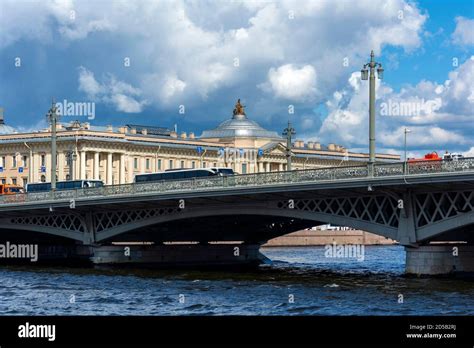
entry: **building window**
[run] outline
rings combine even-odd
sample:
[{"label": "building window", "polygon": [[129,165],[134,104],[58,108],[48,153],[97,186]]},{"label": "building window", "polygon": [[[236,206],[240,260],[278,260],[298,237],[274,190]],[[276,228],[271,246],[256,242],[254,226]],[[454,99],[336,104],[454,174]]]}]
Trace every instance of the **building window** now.
[{"label": "building window", "polygon": [[146,159],[146,170],[150,170],[150,159]]},{"label": "building window", "polygon": [[2,159],[1,167],[5,168],[6,166],[6,157],[4,156],[0,159]]},{"label": "building window", "polygon": [[134,158],[134,169],[138,169],[138,158]]},{"label": "building window", "polygon": [[181,168],[185,168],[185,161],[181,161]]},{"label": "building window", "polygon": [[13,155],[12,158],[12,167],[15,168],[17,167],[17,159],[15,155]]},{"label": "building window", "polygon": [[17,185],[17,179],[16,178],[12,178],[12,183],[13,185]]},{"label": "building window", "polygon": [[156,169],[161,170],[162,166],[162,160],[160,159],[158,159],[157,166],[158,168]]},{"label": "building window", "polygon": [[173,160],[169,160],[169,169],[173,169]]},{"label": "building window", "polygon": [[2,184],[6,184],[6,179],[4,178],[2,178],[1,181]]},{"label": "building window", "polygon": [[192,161],[192,167],[194,170],[195,167],[195,163],[196,165],[195,161]]},{"label": "building window", "polygon": [[248,164],[244,163],[242,165],[242,174],[246,174],[247,172],[247,165]]},{"label": "building window", "polygon": [[23,181],[23,187],[25,187],[28,183],[28,178],[24,178],[22,179]]},{"label": "building window", "polygon": [[41,177],[41,181],[42,183],[46,182],[46,178],[45,175],[42,175]]},{"label": "building window", "polygon": [[27,164],[28,160],[28,156],[24,155],[23,158],[23,165],[24,167],[28,167],[28,162]]},{"label": "building window", "polygon": [[204,162],[203,161],[202,168],[206,168],[206,162]]},{"label": "building window", "polygon": [[41,155],[41,166],[44,167],[46,166],[45,155],[43,155],[45,154]]}]

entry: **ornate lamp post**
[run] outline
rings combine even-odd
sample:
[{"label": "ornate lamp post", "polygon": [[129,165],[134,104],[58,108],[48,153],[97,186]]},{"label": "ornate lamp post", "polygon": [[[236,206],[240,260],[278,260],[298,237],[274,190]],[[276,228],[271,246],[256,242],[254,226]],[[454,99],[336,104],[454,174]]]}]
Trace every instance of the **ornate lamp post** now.
[{"label": "ornate lamp post", "polygon": [[407,134],[411,132],[411,130],[406,128],[404,130],[404,161],[407,162]]},{"label": "ornate lamp post", "polygon": [[407,134],[411,132],[411,130],[406,128],[404,130],[404,170],[406,174],[408,166],[407,163]]},{"label": "ornate lamp post", "polygon": [[46,116],[51,126],[51,190],[55,191],[56,187],[56,180],[57,158],[56,133],[56,126],[59,119],[59,115],[57,112],[57,108],[53,98],[52,105],[48,112]]},{"label": "ornate lamp post", "polygon": [[67,153],[67,158],[69,170],[69,180],[74,180],[74,165],[77,158],[77,154],[71,147]]},{"label": "ornate lamp post", "polygon": [[287,160],[287,170],[290,171],[292,170],[292,152],[291,154],[292,146],[292,135],[296,134],[294,127],[293,129],[289,120],[288,122],[288,127],[283,131],[282,135],[286,136],[287,138],[286,154]]},{"label": "ornate lamp post", "polygon": [[384,70],[381,63],[375,62],[374,57],[374,53],[372,49],[370,57],[370,62],[365,64],[364,65],[361,71],[361,79],[366,81],[369,77],[369,68],[370,70],[369,97],[369,169],[370,175],[373,175],[373,166],[375,162],[375,68],[377,68],[377,74],[379,79],[383,79],[383,74]]}]

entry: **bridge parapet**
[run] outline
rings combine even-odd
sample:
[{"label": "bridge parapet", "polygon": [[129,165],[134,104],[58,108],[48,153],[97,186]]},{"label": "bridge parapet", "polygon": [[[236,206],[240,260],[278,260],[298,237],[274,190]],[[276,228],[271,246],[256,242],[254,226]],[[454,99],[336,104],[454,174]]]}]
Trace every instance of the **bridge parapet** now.
[{"label": "bridge parapet", "polygon": [[[224,189],[267,185],[290,184],[318,182],[336,182],[340,180],[371,178],[369,171],[367,166],[343,166],[345,167],[322,168],[314,169],[239,175],[231,176],[177,180],[171,180],[156,182],[107,186],[100,188],[95,188],[47,192],[40,192],[0,196],[0,204],[6,205],[10,204],[14,205],[25,202],[56,201],[57,200],[128,195],[142,193],[167,193],[181,191],[189,191],[213,189]],[[422,162],[407,166],[403,163],[376,164],[373,173],[373,177],[411,177],[424,174],[435,174],[461,172],[474,172],[474,158],[465,158],[454,161],[442,161]]]}]

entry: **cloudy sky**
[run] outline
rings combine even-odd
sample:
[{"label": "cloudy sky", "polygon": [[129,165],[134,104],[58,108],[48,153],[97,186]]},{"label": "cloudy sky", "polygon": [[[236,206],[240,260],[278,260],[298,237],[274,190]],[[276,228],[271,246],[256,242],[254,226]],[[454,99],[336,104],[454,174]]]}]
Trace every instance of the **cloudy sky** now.
[{"label": "cloudy sky", "polygon": [[[360,80],[360,70],[372,50],[385,69],[384,80],[377,80],[377,150],[401,154],[403,150],[403,131],[406,126],[412,130],[408,140],[410,156],[419,155],[434,150],[474,153],[474,1],[343,0],[249,1],[215,1],[21,0],[1,0],[0,5],[0,106],[4,107],[7,123],[21,130],[43,127],[51,99],[96,103],[96,116],[92,123],[98,125],[145,124],[170,127],[177,123],[179,131],[193,131],[199,134],[204,129],[212,128],[231,116],[236,99],[242,98],[248,116],[267,128],[281,131],[289,119],[295,126],[298,139],[338,143],[356,151],[368,151],[368,83]],[[87,117],[79,116],[73,118],[87,121]]]}]

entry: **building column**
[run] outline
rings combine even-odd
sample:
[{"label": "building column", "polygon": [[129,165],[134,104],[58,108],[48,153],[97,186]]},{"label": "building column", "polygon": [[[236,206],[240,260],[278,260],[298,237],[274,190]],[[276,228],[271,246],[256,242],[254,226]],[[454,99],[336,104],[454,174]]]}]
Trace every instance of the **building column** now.
[{"label": "building column", "polygon": [[131,183],[134,181],[134,157],[129,155],[128,156],[128,182]]},{"label": "building column", "polygon": [[113,168],[113,155],[110,151],[108,154],[107,152],[107,160],[106,179],[106,183],[107,185],[111,185],[114,183],[112,182],[113,176],[112,172]]},{"label": "building column", "polygon": [[265,163],[266,167],[266,172],[270,172],[271,171],[271,167],[270,162],[267,162]]},{"label": "building column", "polygon": [[283,165],[284,164],[280,163],[278,169],[279,167],[279,171],[283,171]]},{"label": "building column", "polygon": [[80,175],[79,179],[81,180],[85,180],[86,178],[86,153],[85,151],[81,151],[80,154]]},{"label": "building column", "polygon": [[65,158],[65,153],[63,152],[58,152],[58,181],[64,181],[65,177],[64,179]]},{"label": "building column", "polygon": [[126,183],[125,170],[125,155],[122,153],[121,152],[119,159],[119,184],[124,184]]},{"label": "building column", "polygon": [[258,162],[258,172],[260,173],[264,172],[264,163],[262,162]]},{"label": "building column", "polygon": [[30,169],[31,177],[28,178],[29,182],[33,183],[36,182],[37,182],[37,170],[38,172],[37,159],[39,158],[38,154],[32,154],[31,158],[30,159],[30,164],[31,168]]},{"label": "building column", "polygon": [[76,156],[76,160],[73,166],[75,167],[73,169],[74,173],[74,180],[79,180],[80,178],[80,155],[76,148],[75,152]]},{"label": "building column", "polygon": [[51,182],[51,169],[50,171],[51,165],[51,153],[46,153],[45,156],[45,162],[46,172],[41,174],[46,176],[46,182]]},{"label": "building column", "polygon": [[256,171],[255,165],[253,161],[249,161],[251,162],[247,162],[248,169],[248,173],[255,173]]},{"label": "building column", "polygon": [[94,152],[94,157],[93,164],[94,162],[93,171],[93,178],[96,180],[100,180],[100,153],[98,152]]},{"label": "building column", "polygon": [[139,159],[139,173],[142,174],[146,172],[146,168],[145,161],[146,161],[145,157],[141,156]]}]

